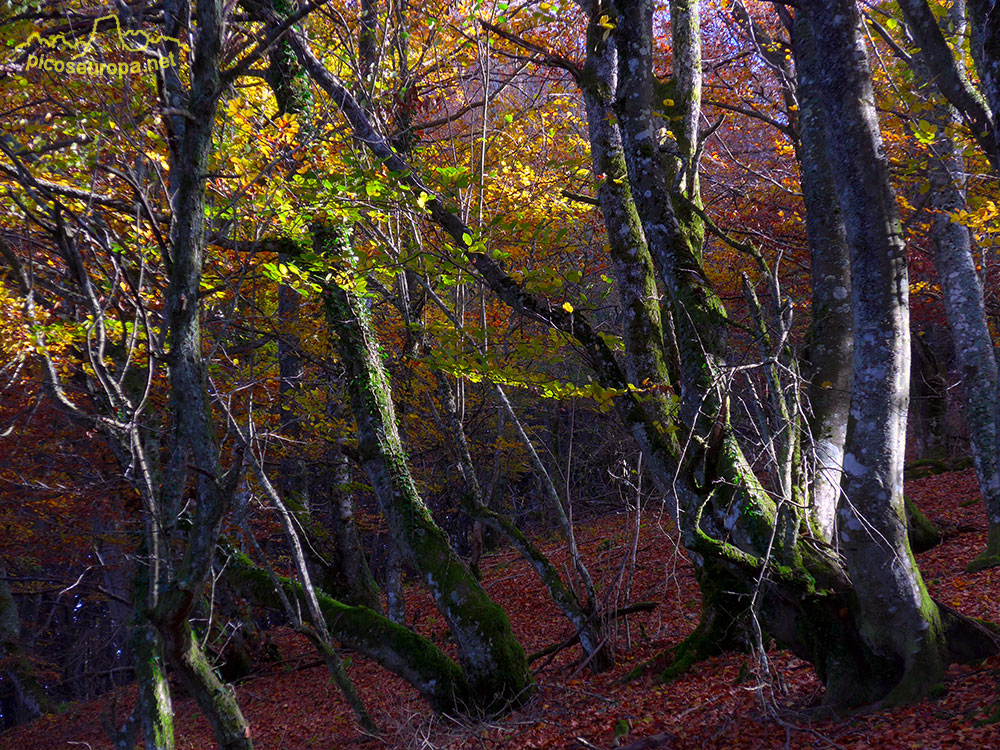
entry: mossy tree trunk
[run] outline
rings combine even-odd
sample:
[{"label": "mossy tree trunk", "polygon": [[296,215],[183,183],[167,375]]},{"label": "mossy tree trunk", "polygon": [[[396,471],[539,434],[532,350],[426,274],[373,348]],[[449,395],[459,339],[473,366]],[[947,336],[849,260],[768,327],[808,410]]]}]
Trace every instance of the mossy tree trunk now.
[{"label": "mossy tree trunk", "polygon": [[160,632],[149,619],[149,609],[156,604],[156,586],[151,586],[152,577],[160,566],[149,564],[151,557],[149,551],[151,534],[147,533],[145,538],[139,546],[137,557],[139,561],[132,580],[132,593],[134,613],[131,624],[131,648],[138,693],[136,706],[126,727],[117,733],[116,746],[137,728],[148,750],[172,750],[175,745],[173,722],[173,708],[167,674],[163,643]]},{"label": "mossy tree trunk", "polygon": [[[674,314],[681,367],[680,444],[687,446],[679,458],[675,489],[679,506],[680,525],[685,545],[695,551],[717,553],[714,541],[729,538],[736,547],[762,557],[770,553],[777,508],[754,477],[729,427],[728,400],[724,385],[727,353],[726,311],[702,268],[701,251],[703,228],[697,213],[677,211],[678,203],[697,205],[697,196],[686,197],[677,184],[673,166],[666,160],[654,138],[654,113],[652,67],[652,4],[643,0],[613,3],[619,69],[627,69],[630,74],[618,76],[615,104],[627,164],[629,184],[656,269],[665,286]],[[728,633],[731,644],[738,629],[724,623],[728,618],[741,619],[744,612],[734,611],[734,601],[717,610],[711,601],[706,603],[712,633]],[[685,3],[677,9],[677,23],[691,25],[690,15],[699,13],[697,3]],[[675,67],[697,64],[699,52],[675,50]],[[699,100],[695,91],[677,90],[679,107],[697,107]],[[699,45],[697,35],[685,34],[685,44]],[[674,81],[693,79],[692,75],[674,71]],[[743,510],[739,514],[728,511],[734,503]],[[710,596],[723,588],[702,588]],[[713,564],[713,576],[724,572]],[[731,590],[747,591],[746,584]],[[751,601],[745,596],[744,609]]]},{"label": "mossy tree trunk", "polygon": [[472,688],[477,710],[500,711],[523,700],[530,694],[532,684],[524,651],[512,633],[506,613],[490,599],[471,571],[452,549],[444,532],[436,525],[413,481],[397,428],[390,387],[368,307],[354,288],[353,251],[348,229],[341,227],[314,228],[314,250],[320,262],[329,265],[335,279],[327,283],[323,294],[327,318],[349,381],[348,386],[357,428],[361,460],[390,529],[408,564],[417,571],[445,618],[458,646],[459,658]]},{"label": "mossy tree trunk", "polygon": [[[676,198],[663,176],[668,173],[655,145],[651,101],[652,7],[641,1],[595,7],[592,24],[600,25],[602,14],[615,25],[619,67],[630,72],[617,83],[616,117],[621,131],[631,192],[651,254],[668,291],[681,347],[681,423],[688,439],[675,481],[683,539],[705,573],[704,584],[726,593],[725,607],[711,610],[719,615],[699,634],[706,649],[719,647],[719,635],[759,622],[766,631],[816,666],[832,702],[872,701],[887,695],[901,677],[862,638],[864,621],[856,596],[838,560],[804,534],[778,535],[777,510],[752,473],[729,426],[725,387],[725,311],[700,266],[699,226],[684,225],[671,203]],[[474,233],[391,147],[337,77],[323,66],[300,35],[291,40],[301,61],[344,114],[357,138],[419,195],[428,219],[442,226],[491,290],[514,310],[534,316],[575,337],[603,385],[624,390],[620,409],[628,425],[638,425],[654,450],[663,451],[665,464],[671,452],[664,427],[650,419],[610,350],[582,313],[567,311],[528,292],[487,255],[476,251],[467,238]],[[985,654],[996,644],[978,630],[977,649],[955,648],[952,655]],[[960,617],[947,625],[952,632],[976,630]],[[783,539],[781,562],[772,553],[777,538]]]},{"label": "mossy tree trunk", "polygon": [[676,408],[669,395],[671,381],[665,342],[668,334],[663,323],[655,270],[640,218],[627,183],[627,170],[621,134],[613,108],[618,76],[618,58],[616,41],[599,23],[600,13],[588,23],[586,64],[578,77],[587,116],[593,171],[604,176],[597,187],[597,195],[606,230],[618,291],[621,298],[625,352],[625,373],[629,382],[644,391],[642,399],[643,419],[630,419],[623,414],[627,426],[648,460],[647,465],[673,519],[678,520],[676,499],[673,488],[680,449],[672,435],[656,435],[667,442],[668,450],[660,450],[648,431],[649,422],[670,425],[676,418]]},{"label": "mossy tree trunk", "polygon": [[[202,268],[204,260],[206,203],[205,190],[217,103],[224,87],[220,67],[226,13],[216,0],[203,0],[190,9],[196,26],[187,86],[172,69],[168,71],[164,90],[170,106],[184,111],[184,116],[168,117],[171,215],[169,239],[168,285],[164,314],[167,329],[170,405],[173,431],[168,460],[163,473],[163,494],[173,497],[170,507],[180,507],[179,497],[190,485],[195,497],[189,526],[185,529],[183,553],[149,616],[161,635],[168,661],[210,721],[220,747],[229,750],[249,750],[252,746],[249,727],[230,689],[219,681],[193,635],[188,619],[201,596],[212,569],[221,522],[231,502],[236,484],[224,482],[208,391],[200,325]],[[176,38],[187,21],[188,4],[172,0],[165,4],[166,31]],[[230,479],[240,474],[234,467]]]},{"label": "mossy tree trunk", "polygon": [[[467,710],[472,697],[470,685],[460,667],[433,643],[405,627],[389,620],[385,615],[365,607],[344,604],[317,590],[316,597],[327,626],[334,637],[346,646],[366,655],[413,686],[437,710],[455,716]],[[256,604],[275,609],[282,609],[282,602],[267,571],[256,565],[244,555],[230,548],[223,573],[228,583]],[[286,596],[306,606],[305,593],[300,583],[277,576]]]},{"label": "mossy tree trunk", "polygon": [[157,630],[148,622],[144,624],[138,621],[133,625],[132,652],[135,663],[135,673],[139,694],[136,709],[137,724],[141,731],[145,747],[151,750],[170,750],[174,749],[173,711],[166,671],[161,638]]},{"label": "mossy tree trunk", "polygon": [[850,247],[854,321],[854,372],[851,411],[845,447],[843,489],[845,500],[839,508],[839,543],[858,599],[860,631],[867,645],[884,665],[885,674],[879,691],[888,703],[923,698],[942,677],[946,659],[946,641],[937,607],[927,592],[908,543],[903,494],[903,470],[910,364],[907,263],[901,229],[882,145],[860,17],[853,0],[812,0],[803,5],[822,65],[817,84],[825,116],[829,159]]}]

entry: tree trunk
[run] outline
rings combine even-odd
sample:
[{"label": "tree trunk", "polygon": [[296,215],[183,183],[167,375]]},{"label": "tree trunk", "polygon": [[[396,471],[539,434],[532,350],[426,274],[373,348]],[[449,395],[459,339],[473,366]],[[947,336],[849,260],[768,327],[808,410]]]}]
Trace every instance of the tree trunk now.
[{"label": "tree trunk", "polygon": [[875,109],[870,73],[858,12],[853,0],[811,0],[803,4],[823,66],[817,84],[826,117],[828,152],[850,249],[854,320],[854,381],[844,460],[843,490],[845,497],[839,512],[839,540],[860,605],[862,637],[884,666],[883,684],[875,687],[887,703],[915,700],[928,694],[944,673],[946,644],[938,609],[926,591],[907,539],[903,493],[904,440],[909,392],[909,323],[906,255]]},{"label": "tree trunk", "polygon": [[[394,623],[385,616],[368,608],[343,604],[316,590],[316,596],[321,610],[332,635],[344,645],[366,655],[413,686],[437,710],[454,716],[467,712],[472,698],[471,689],[461,669],[433,643],[405,627]],[[281,610],[282,604],[267,572],[254,564],[247,556],[230,549],[224,572],[227,581],[249,599],[259,605]],[[300,583],[279,576],[278,580],[287,596],[305,605],[305,595]]]},{"label": "tree trunk", "polygon": [[157,627],[164,637],[165,651],[177,677],[208,719],[217,740],[220,750],[253,750],[249,726],[238,705],[232,688],[221,682],[207,659],[186,619]]},{"label": "tree trunk", "polygon": [[174,749],[173,711],[160,634],[150,623],[140,621],[138,617],[133,627],[132,650],[135,663],[135,673],[139,694],[135,711],[145,746],[148,750],[170,750]]},{"label": "tree trunk", "polygon": [[151,577],[159,566],[149,564],[151,557],[148,552],[152,535],[148,531],[138,549],[138,564],[132,579],[132,596],[134,613],[131,624],[131,643],[138,694],[137,704],[133,713],[145,745],[150,750],[173,750],[175,743],[173,723],[173,711],[162,638],[160,632],[148,618],[149,607],[155,603],[155,586],[151,586]]},{"label": "tree trunk", "polygon": [[[230,690],[219,682],[192,634],[188,618],[200,598],[211,571],[221,523],[230,504],[235,486],[224,485],[207,384],[200,324],[200,305],[206,209],[205,190],[218,97],[223,93],[220,69],[225,14],[219,2],[204,0],[196,3],[193,14],[197,27],[187,90],[173,72],[167,74],[166,91],[170,106],[184,110],[186,116],[170,118],[170,170],[171,222],[169,240],[168,285],[164,314],[167,328],[170,404],[174,430],[162,486],[166,508],[181,507],[180,499],[190,482],[195,492],[190,524],[185,533],[183,555],[150,616],[162,636],[167,658],[209,719],[221,748],[248,750],[252,747],[249,728]],[[167,31],[177,37],[189,11],[187,4],[169,0],[164,9]],[[234,466],[231,478],[240,474]]]},{"label": "tree trunk", "polygon": [[[949,134],[950,128],[960,123],[958,111],[950,105],[940,105],[934,119],[938,127],[929,162],[930,205],[934,212],[931,228],[931,238],[945,309],[961,372],[965,399],[965,414],[973,459],[989,525],[987,547],[968,567],[975,570],[1000,564],[1000,405],[997,363],[985,312],[982,283],[977,272],[968,228],[950,219],[951,214],[966,207],[965,161],[961,149]],[[939,90],[945,89],[935,74],[934,58],[922,50],[915,60],[915,73],[927,84],[934,80]],[[965,31],[965,4],[958,0],[947,13],[954,37],[961,38]],[[972,0],[974,24],[984,22],[982,3]],[[964,74],[964,67],[959,59],[954,63],[959,73]]]},{"label": "tree trunk", "polygon": [[979,77],[981,87],[992,116],[993,156],[995,166],[1000,172],[1000,133],[997,129],[997,124],[1000,119],[1000,19],[997,14],[995,0],[968,0],[967,5],[972,26],[970,47]]},{"label": "tree trunk", "polygon": [[356,420],[362,463],[378,498],[391,533],[409,563],[422,577],[457,642],[461,664],[473,688],[477,709],[489,712],[502,711],[524,700],[531,693],[531,680],[524,651],[513,635],[506,613],[491,600],[468,568],[451,548],[446,536],[435,523],[414,484],[398,432],[390,388],[367,306],[351,288],[351,239],[344,229],[317,228],[314,232],[316,254],[330,261],[346,279],[326,285],[324,296],[327,318],[337,337],[337,346],[348,375],[352,406]]},{"label": "tree trunk", "polygon": [[618,56],[615,37],[606,34],[597,15],[588,26],[586,65],[580,83],[587,114],[593,171],[600,176],[597,193],[605,226],[622,309],[626,375],[629,383],[644,390],[642,401],[643,418],[623,412],[622,418],[645,456],[652,476],[667,505],[669,515],[677,522],[677,504],[673,486],[680,449],[672,435],[666,435],[669,451],[657,449],[657,440],[647,432],[650,421],[669,426],[676,417],[676,409],[668,394],[670,381],[655,270],[636,207],[627,186],[627,169],[620,131],[612,108],[618,79]]},{"label": "tree trunk", "polygon": [[338,561],[338,567],[346,579],[352,595],[352,602],[377,610],[381,609],[379,588],[371,572],[366,553],[362,546],[354,514],[354,500],[349,488],[351,478],[348,457],[339,443],[328,452],[329,461],[333,464],[331,474],[329,523],[333,531]]},{"label": "tree trunk", "polygon": [[947,134],[947,130],[942,122],[932,148],[935,158],[930,159],[931,204],[935,211],[931,231],[932,244],[950,330],[954,341],[962,378],[965,403],[965,415],[970,441],[970,447],[989,525],[989,534],[986,548],[970,565],[970,569],[979,569],[1000,564],[1000,441],[998,437],[998,369],[985,312],[982,288],[972,251],[968,228],[951,221],[950,214],[965,207],[964,173],[965,167],[961,151]]},{"label": "tree trunk", "polygon": [[817,84],[820,73],[820,61],[804,14],[797,14],[793,23],[793,44],[796,60],[801,170],[800,180],[806,212],[806,226],[810,251],[812,292],[811,305],[812,318],[805,375],[809,382],[810,428],[814,458],[813,482],[810,506],[810,518],[814,532],[827,543],[833,541],[840,486],[853,376],[853,326],[851,304],[850,258],[840,210],[826,152],[826,133]]}]

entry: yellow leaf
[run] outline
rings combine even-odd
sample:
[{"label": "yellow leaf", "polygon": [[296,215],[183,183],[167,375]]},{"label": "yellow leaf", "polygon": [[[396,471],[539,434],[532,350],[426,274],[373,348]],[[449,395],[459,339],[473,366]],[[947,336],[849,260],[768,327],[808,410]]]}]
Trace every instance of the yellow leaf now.
[{"label": "yellow leaf", "polygon": [[572,305],[568,302],[564,302],[566,303],[563,303],[562,308],[568,313],[573,313],[574,309]]}]

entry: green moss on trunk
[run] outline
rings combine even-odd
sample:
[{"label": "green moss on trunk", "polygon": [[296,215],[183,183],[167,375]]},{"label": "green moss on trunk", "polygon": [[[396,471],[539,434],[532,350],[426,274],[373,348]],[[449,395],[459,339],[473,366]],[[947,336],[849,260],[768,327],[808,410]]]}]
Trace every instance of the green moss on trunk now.
[{"label": "green moss on trunk", "polygon": [[[458,714],[475,703],[472,689],[459,667],[433,643],[403,626],[393,622],[380,613],[365,607],[346,605],[317,590],[317,597],[329,630],[341,643],[364,654],[410,683],[436,710],[450,714]],[[231,549],[225,571],[227,581],[256,604],[277,609],[281,607],[280,599],[272,587],[270,575],[241,553]],[[305,608],[305,598],[301,584],[279,576],[279,580],[287,596],[299,600]]]},{"label": "green moss on trunk", "polygon": [[523,701],[533,690],[525,652],[514,636],[506,612],[491,600],[476,578],[451,547],[446,534],[438,527],[416,488],[400,438],[389,383],[366,302],[359,294],[349,227],[314,227],[314,253],[335,272],[332,280],[323,279],[327,320],[337,339],[337,347],[348,376],[352,408],[358,429],[359,453],[396,543],[428,588],[456,640],[461,664],[473,692],[473,710],[489,713],[502,712]]}]

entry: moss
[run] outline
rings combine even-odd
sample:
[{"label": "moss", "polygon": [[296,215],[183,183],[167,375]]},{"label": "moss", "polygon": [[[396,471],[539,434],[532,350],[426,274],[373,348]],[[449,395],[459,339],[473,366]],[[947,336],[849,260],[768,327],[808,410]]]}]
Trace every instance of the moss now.
[{"label": "moss", "polygon": [[728,650],[747,650],[749,641],[746,636],[742,615],[746,612],[750,601],[750,594],[744,583],[733,576],[718,560],[708,559],[696,568],[696,575],[701,593],[701,616],[697,628],[674,649],[671,662],[659,675],[662,682],[670,681],[687,672],[694,664]]},{"label": "moss", "polygon": [[185,621],[176,625],[169,635],[167,652],[178,676],[208,718],[221,750],[252,750],[253,746],[248,725],[240,710],[233,691],[218,678],[197,642],[189,624]]},{"label": "moss", "polygon": [[[447,713],[460,713],[468,707],[475,709],[474,694],[460,668],[433,643],[403,626],[393,622],[381,614],[365,607],[346,605],[317,590],[317,597],[329,630],[340,642],[365,654],[414,686],[435,709]],[[257,604],[274,608],[281,606],[268,573],[241,553],[231,550],[225,571],[229,582]],[[305,603],[304,594],[300,584],[283,577],[278,577],[287,595]]]},{"label": "moss", "polygon": [[966,568],[966,573],[973,573],[1000,566],[1000,555],[983,553],[978,556],[969,563]]},{"label": "moss", "polygon": [[[448,538],[436,523],[414,484],[396,426],[390,387],[365,303],[353,292],[334,283],[327,283],[324,297],[329,325],[335,331],[341,358],[350,375],[351,403],[358,429],[359,451],[391,531],[409,563],[420,573],[446,620],[459,648],[459,658],[472,691],[471,701],[481,711],[492,713],[517,704],[532,691],[532,683],[524,650],[513,635],[506,613],[491,600],[477,580],[451,547]],[[314,233],[319,251],[348,272],[352,272],[350,239],[344,227],[316,229]]]},{"label": "moss", "polygon": [[912,550],[917,553],[928,550],[938,545],[941,541],[941,534],[932,523],[909,497],[904,495],[904,503],[908,538]]}]

